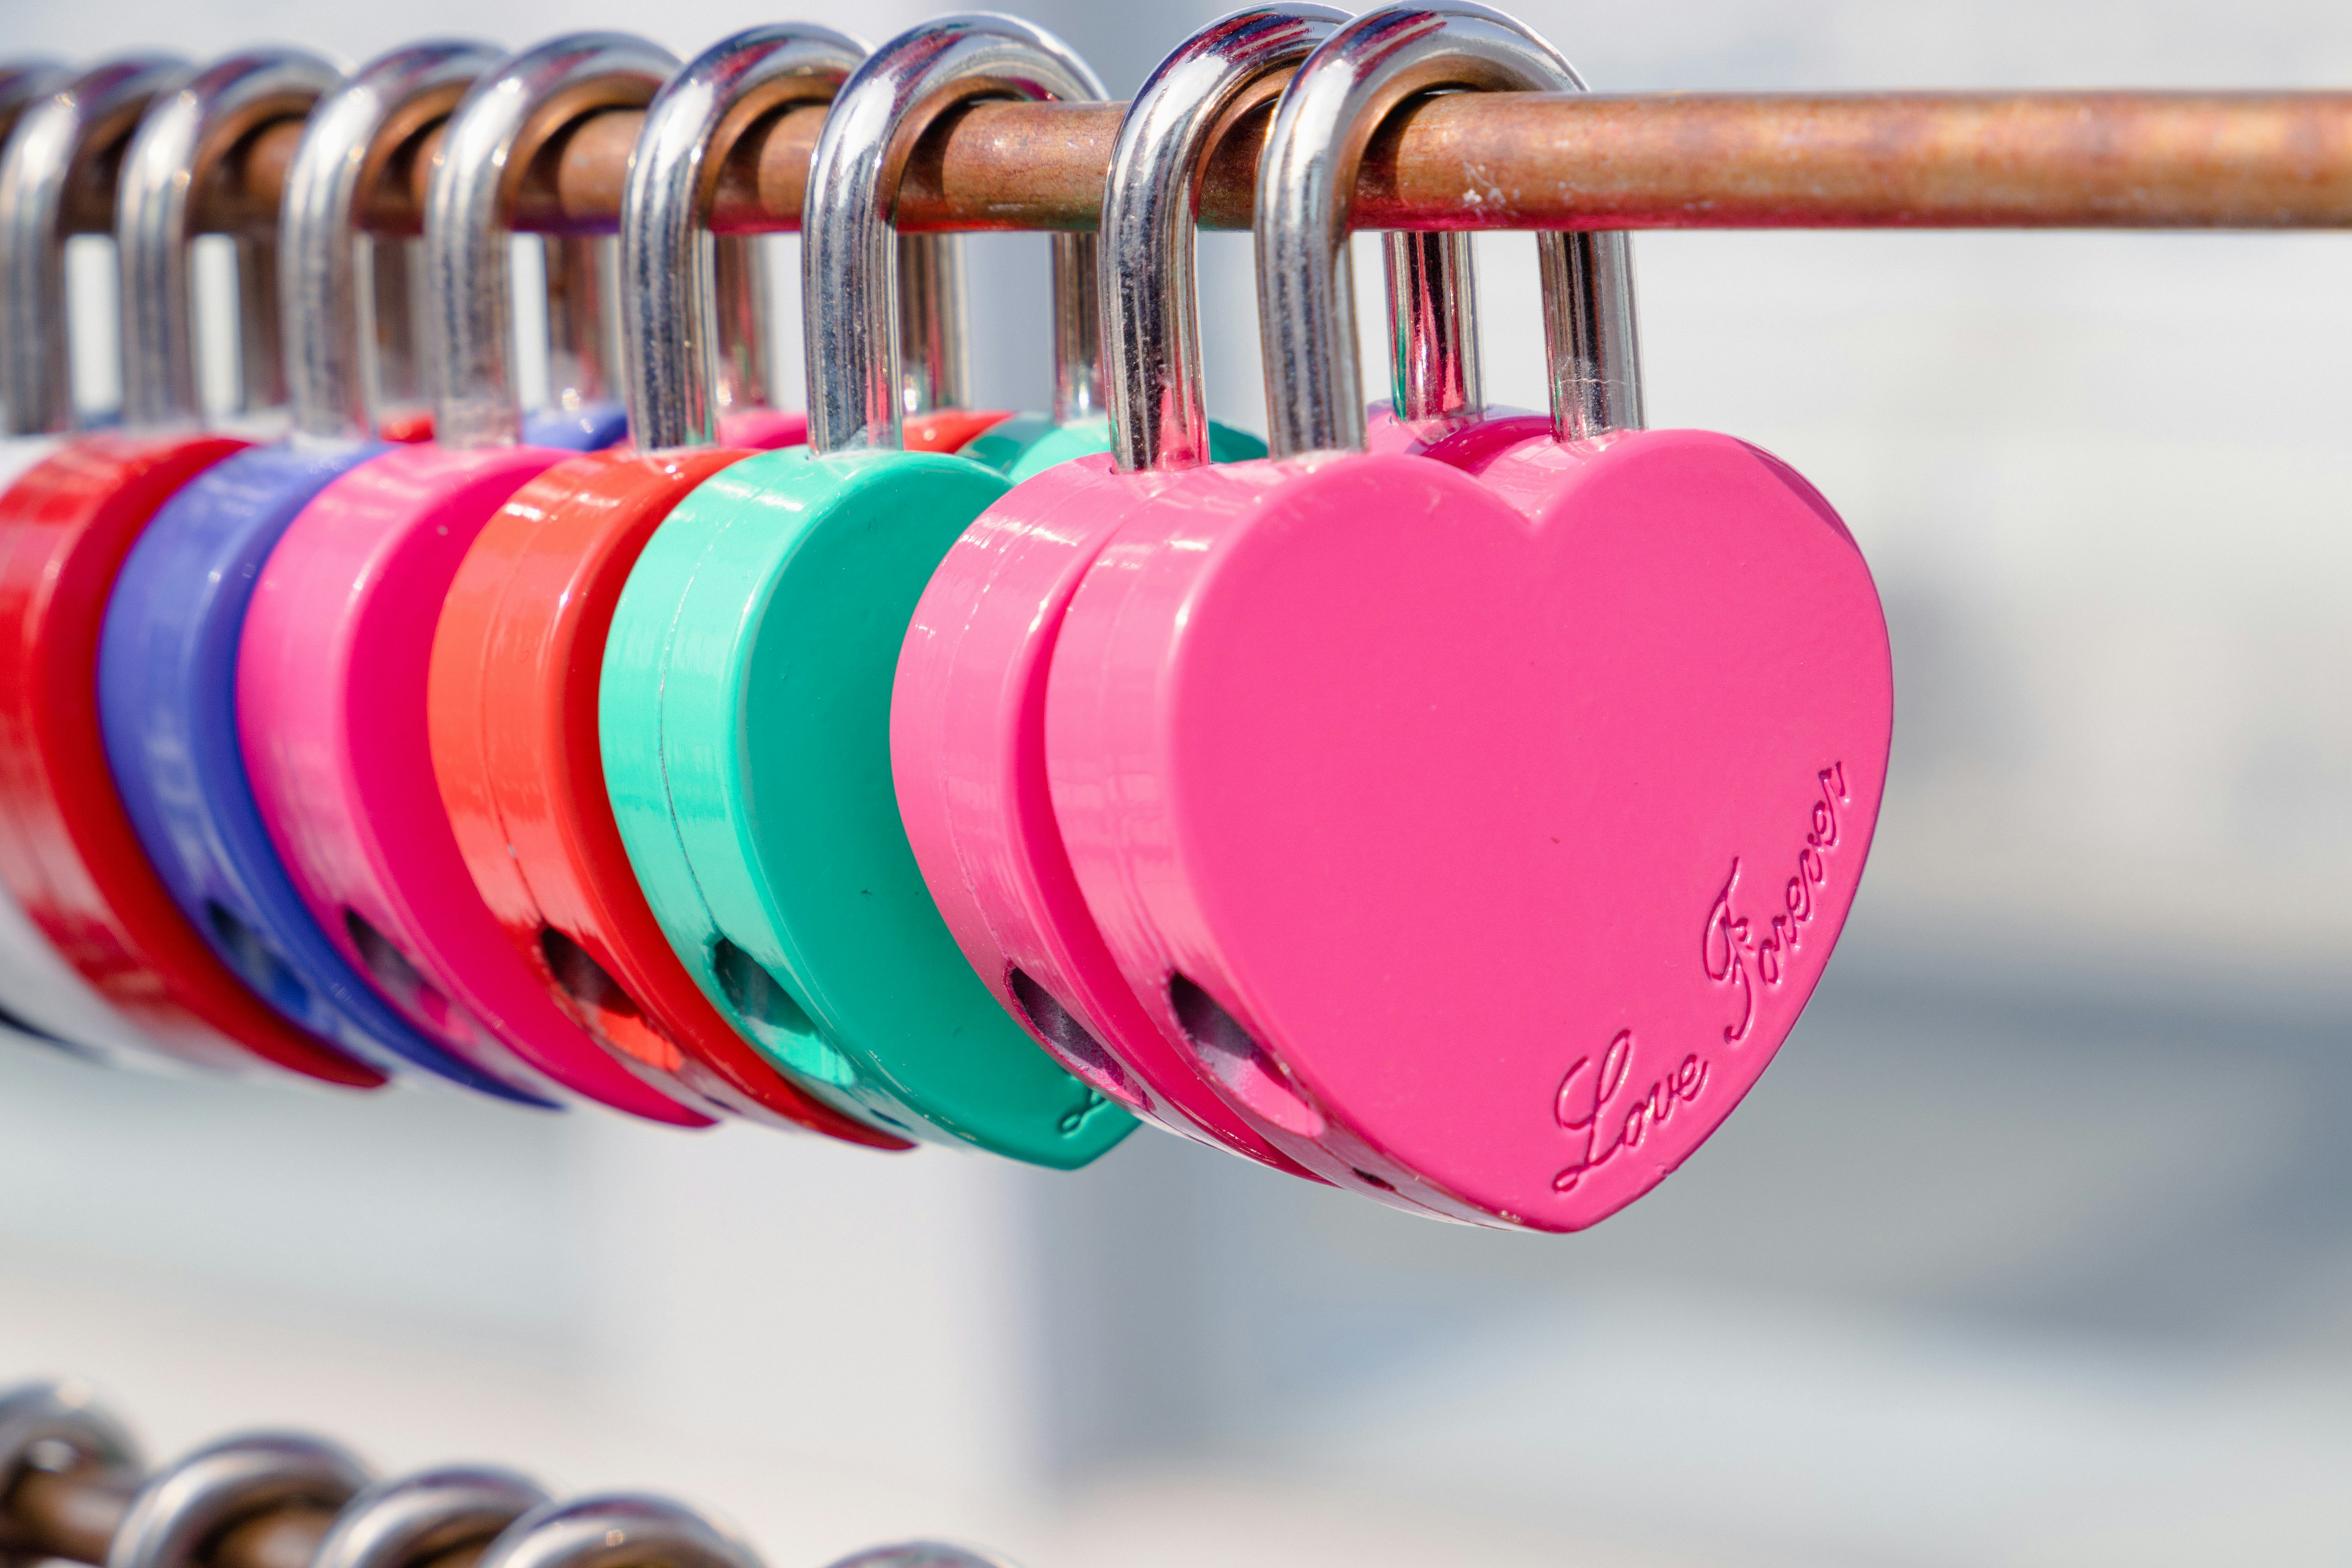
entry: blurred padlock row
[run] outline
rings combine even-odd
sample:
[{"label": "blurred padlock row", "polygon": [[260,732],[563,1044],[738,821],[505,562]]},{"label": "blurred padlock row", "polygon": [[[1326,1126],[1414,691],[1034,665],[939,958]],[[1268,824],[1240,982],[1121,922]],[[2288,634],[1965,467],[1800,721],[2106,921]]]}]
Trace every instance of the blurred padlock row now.
[{"label": "blurred padlock row", "polygon": [[[255,1432],[210,1443],[166,1466],[149,1468],[130,1429],[75,1383],[30,1383],[0,1393],[0,1545],[14,1559],[84,1563],[98,1568],[761,1568],[761,1557],[727,1525],[677,1500],[650,1493],[608,1492],[558,1500],[531,1478],[499,1467],[446,1466],[381,1479],[340,1444],[295,1432]],[[958,1545],[911,1542],[851,1554],[833,1568],[1008,1568],[1002,1559]]]},{"label": "blurred padlock row", "polygon": [[[1400,110],[1435,94],[1583,90],[1554,47],[1498,11],[1452,0],[1347,15],[1311,4],[1237,11],[1185,40],[1125,109],[1095,231],[1054,235],[1055,400],[1034,413],[971,408],[958,237],[895,229],[896,195],[934,131],[976,100],[1098,100],[1097,78],[1059,39],[1003,16],[929,21],[874,48],[822,26],[756,26],[686,62],[625,34],[572,34],[514,53],[436,40],[343,72],[300,49],[14,70],[0,197],[7,421],[0,528],[0,1016],[23,1040],[119,1065],[299,1075],[351,1089],[432,1080],[539,1109],[590,1104],[686,1129],[737,1118],[887,1152],[935,1142],[1074,1169],[1144,1123],[1397,1208],[1478,1226],[1576,1230],[1639,1198],[1708,1137],[1768,1064],[1811,994],[1853,901],[1877,816],[1893,707],[1885,623],[1867,566],[1830,504],[1782,461],[1724,434],[1644,429],[1631,270],[1622,233],[1539,233],[1549,411],[1486,405],[1465,235],[1386,236],[1391,396],[1366,402],[1347,244],[1365,149]],[[1203,171],[1239,123],[1262,135],[1254,207],[1269,441],[1205,417],[1192,251]],[[765,276],[748,237],[710,231],[722,167],[748,127],[822,104],[801,215],[806,413],[771,407]],[[612,111],[640,110],[614,237],[569,234],[547,246],[548,402],[523,406],[509,235],[571,138]],[[237,238],[242,408],[201,407],[190,258],[197,213],[261,140],[299,121],[273,225]],[[62,250],[93,184],[110,189],[121,278],[121,408],[101,420],[74,411]],[[365,233],[368,204],[422,183],[421,239]]]}]

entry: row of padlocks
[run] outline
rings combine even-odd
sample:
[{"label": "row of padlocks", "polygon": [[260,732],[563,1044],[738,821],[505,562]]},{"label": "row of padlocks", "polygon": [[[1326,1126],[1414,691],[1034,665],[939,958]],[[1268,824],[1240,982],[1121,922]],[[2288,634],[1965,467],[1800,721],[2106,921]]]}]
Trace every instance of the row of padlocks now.
[{"label": "row of padlocks", "polygon": [[[342,74],[299,50],[242,52],[198,71],[129,57],[28,92],[0,169],[11,484],[0,500],[0,1004],[22,1036],[113,1061],[292,1073],[354,1088],[425,1077],[532,1107],[589,1102],[682,1128],[735,1116],[885,1150],[942,1142],[1066,1169],[1100,1157],[1139,1121],[1423,1215],[1551,1231],[1587,1226],[1653,1188],[1717,1128],[1768,1065],[1818,981],[1860,881],[1884,783],[1893,703],[1885,623],[1867,566],[1829,503],[1783,462],[1724,434],[1643,428],[1632,283],[1622,234],[1539,234],[1550,410],[1490,410],[1479,394],[1465,236],[1388,237],[1394,395],[1367,406],[1355,358],[1349,203],[1367,141],[1400,102],[1434,91],[1580,89],[1554,48],[1499,12],[1450,0],[1368,12],[1266,5],[1213,23],[1164,60],[1126,110],[1095,234],[1055,237],[1055,406],[1026,415],[966,407],[956,240],[893,229],[896,188],[926,129],[976,98],[1100,99],[1100,84],[1058,39],[1005,16],[927,22],[873,49],[814,25],[753,27],[684,65],[625,35],[572,35],[512,54],[432,42]],[[290,434],[201,428],[189,289],[192,193],[264,116],[307,115],[274,236]],[[611,279],[592,239],[551,247],[553,401],[527,410],[516,394],[509,230],[533,160],[562,129],[613,105],[643,105]],[[718,160],[749,120],[829,100],[802,211],[806,415],[761,406],[762,291],[739,242],[707,229]],[[1192,272],[1195,189],[1220,132],[1279,86],[1259,165],[1255,237],[1269,441],[1205,417]],[[120,424],[71,433],[60,272],[65,192],[135,122],[113,176],[124,351]],[[358,233],[364,188],[437,124],[420,254]],[[431,418],[410,418],[383,389],[394,278],[420,285]],[[597,384],[599,289],[618,291],[620,401]]]}]

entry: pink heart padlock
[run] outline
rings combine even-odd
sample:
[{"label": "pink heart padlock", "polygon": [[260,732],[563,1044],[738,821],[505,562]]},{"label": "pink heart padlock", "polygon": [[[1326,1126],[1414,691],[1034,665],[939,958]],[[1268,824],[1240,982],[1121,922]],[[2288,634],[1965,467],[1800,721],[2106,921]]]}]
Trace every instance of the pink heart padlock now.
[{"label": "pink heart padlock", "polygon": [[[1159,65],[1129,107],[1104,190],[1100,291],[1110,315],[1105,358],[1114,453],[1065,463],[1026,479],[974,521],[934,574],[909,625],[892,700],[893,773],[901,814],[925,880],[966,956],[1001,1002],[1068,1069],[1127,1107],[1172,1131],[1304,1174],[1198,1077],[1186,1049],[1169,1041],[1139,1005],[1088,913],[1055,827],[1045,776],[1044,712],[1046,677],[1062,613],[1097,551],[1174,475],[1208,462],[1211,440],[1199,364],[1192,267],[1195,188],[1218,132],[1348,18],[1317,5],[1272,5],[1236,12],[1196,32]],[[1389,278],[1399,377],[1396,404],[1373,410],[1377,449],[1409,451],[1475,425],[1477,373],[1468,304],[1466,236],[1390,235]]]},{"label": "pink heart padlock", "polygon": [[1052,658],[1044,722],[1052,806],[1077,884],[1139,1005],[1213,1091],[1270,1144],[1318,1175],[1401,1206],[1475,1223],[1563,1231],[1594,1224],[1655,1185],[1715,1130],[1770,1060],[1812,990],[1850,907],[1876,823],[1893,700],[1885,624],[1869,571],[1836,514],[1794,470],[1748,444],[1705,431],[1641,431],[1622,236],[1543,236],[1549,339],[1555,351],[1551,429],[1487,424],[1459,437],[1450,462],[1365,451],[1342,258],[1358,156],[1385,111],[1411,94],[1443,89],[1560,89],[1580,84],[1549,47],[1484,6],[1391,5],[1335,32],[1286,89],[1261,166],[1258,268],[1276,458],[1175,474],[1097,555],[1070,602]]}]

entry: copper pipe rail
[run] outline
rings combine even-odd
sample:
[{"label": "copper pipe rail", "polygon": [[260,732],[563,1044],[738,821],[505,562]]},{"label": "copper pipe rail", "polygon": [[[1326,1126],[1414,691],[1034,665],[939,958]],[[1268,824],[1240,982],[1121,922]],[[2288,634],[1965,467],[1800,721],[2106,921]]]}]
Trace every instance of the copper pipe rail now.
[{"label": "copper pipe rail", "polygon": [[[1354,217],[1361,228],[1475,229],[1885,227],[2315,228],[2352,226],[2352,92],[2101,92],[1606,95],[1469,94],[1425,98],[1397,113],[1370,147],[1359,183]],[[984,102],[946,117],[912,156],[899,198],[898,219],[907,230],[1083,229],[1093,226],[1122,105]],[[625,165],[643,116],[615,110],[563,129],[524,165],[517,227],[544,232],[602,232],[614,226]],[[800,107],[749,128],[722,160],[712,224],[724,233],[794,229],[822,109]],[[268,226],[299,124],[268,126],[203,181],[197,205],[201,226],[224,230]],[[1247,228],[1264,110],[1237,119],[1209,167],[1200,207],[1204,227]],[[438,129],[414,137],[366,202],[367,224],[380,233],[415,233]],[[78,230],[103,231],[107,180],[89,178],[70,213]]]}]

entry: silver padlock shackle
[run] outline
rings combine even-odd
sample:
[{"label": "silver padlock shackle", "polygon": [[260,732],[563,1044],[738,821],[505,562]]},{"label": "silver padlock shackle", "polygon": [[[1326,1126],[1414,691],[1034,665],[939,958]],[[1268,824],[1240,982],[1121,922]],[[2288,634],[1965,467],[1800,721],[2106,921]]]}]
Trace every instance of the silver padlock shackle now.
[{"label": "silver padlock shackle", "polygon": [[407,137],[450,112],[474,81],[502,57],[494,46],[468,40],[431,40],[393,50],[364,66],[314,108],[287,174],[279,215],[279,276],[286,360],[296,436],[323,440],[353,441],[371,436],[375,428],[374,388],[369,384],[373,303],[355,221],[357,200]]},{"label": "silver padlock shackle", "polygon": [[[1365,147],[1389,112],[1412,96],[1441,90],[1581,91],[1585,85],[1558,51],[1510,17],[1468,0],[1391,5],[1365,14],[1337,32],[1301,68],[1284,94],[1260,158],[1255,243],[1271,451],[1277,458],[1326,449],[1360,449],[1365,438],[1353,303],[1344,263],[1356,175]],[[1642,426],[1643,415],[1628,251],[1622,233],[1538,235],[1554,435],[1568,441]]]},{"label": "silver padlock shackle", "polygon": [[[0,63],[0,121],[5,121],[10,135],[43,98],[69,91],[73,73],[61,62],[43,58],[20,58]],[[16,319],[0,313],[8,329],[0,340],[11,344],[11,360],[37,356],[47,361],[53,348],[62,356],[64,312],[60,310],[29,318],[38,325],[30,336],[17,334]],[[0,436],[37,433],[38,424],[21,428],[12,410],[16,371],[0,372]],[[0,201],[26,195],[21,180],[12,187],[5,173],[5,152],[0,152]],[[7,272],[8,219],[0,215],[0,277]]]},{"label": "silver padlock shackle", "polygon": [[[123,321],[123,425],[133,430],[166,429],[200,424],[189,258],[193,194],[208,165],[258,127],[275,120],[301,117],[342,80],[341,69],[309,51],[272,47],[226,55],[149,104],[126,153],[116,193],[116,226]],[[276,368],[247,364],[247,385],[276,377]],[[247,249],[240,259],[267,270],[272,262],[266,250]],[[245,323],[250,328],[275,328],[275,319]],[[271,331],[259,341],[275,345]]]},{"label": "silver padlock shackle", "polygon": [[9,436],[69,431],[77,425],[69,372],[65,274],[64,194],[75,166],[131,134],[156,94],[178,85],[187,72],[186,61],[166,55],[136,53],[104,61],[23,110],[0,158],[0,338],[10,349],[0,360]]},{"label": "silver padlock shackle", "polygon": [[1196,273],[1197,187],[1214,131],[1245,92],[1275,72],[1297,65],[1349,19],[1347,14],[1320,5],[1276,5],[1251,8],[1214,21],[1182,41],[1146,79],[1123,118],[1105,184],[1100,224],[1105,364],[1115,461],[1121,472],[1195,468],[1209,462],[1209,432],[1199,340]]},{"label": "silver padlock shackle", "polygon": [[[954,236],[929,237],[939,276],[924,281],[907,279],[891,216],[905,161],[929,124],[946,109],[978,99],[1078,101],[1101,100],[1105,89],[1091,69],[1061,39],[1024,21],[990,14],[961,14],[918,24],[878,47],[843,87],[827,116],[813,158],[803,213],[803,309],[811,448],[820,453],[853,448],[898,448],[907,406],[955,406],[965,384],[959,253]],[[1099,312],[1096,300],[1096,236],[1056,233],[1053,244],[1057,422],[1078,417],[1097,405]],[[929,386],[908,397],[900,384],[901,291],[913,280],[942,329],[929,339]]]},{"label": "silver padlock shackle", "polygon": [[[1105,185],[1101,221],[1106,378],[1115,458],[1120,471],[1188,468],[1209,461],[1208,426],[1198,333],[1195,241],[1198,186],[1217,131],[1273,74],[1297,66],[1350,17],[1328,5],[1283,3],[1240,10],[1209,24],[1177,47],[1149,76],[1124,116]],[[1474,416],[1483,405],[1476,342],[1475,284],[1467,234],[1392,233],[1384,235],[1394,409],[1407,422]]]},{"label": "silver padlock shackle", "polygon": [[428,358],[438,369],[435,439],[446,447],[471,449],[515,445],[520,440],[522,412],[511,363],[512,307],[507,240],[513,199],[527,169],[512,155],[519,145],[536,144],[543,132],[604,108],[644,108],[678,64],[674,56],[647,39],[615,32],[583,32],[559,37],[511,55],[478,79],[450,118],[431,174],[425,216]]},{"label": "silver padlock shackle", "polygon": [[308,1568],[413,1568],[461,1548],[489,1542],[530,1510],[545,1505],[549,1495],[532,1479],[499,1468],[463,1466],[436,1468],[369,1486],[343,1507],[313,1552]]},{"label": "silver padlock shackle", "polygon": [[[681,68],[653,100],[630,159],[622,204],[620,239],[625,383],[632,437],[643,452],[713,445],[718,438],[723,312],[713,239],[704,226],[719,172],[711,151],[727,146],[742,128],[790,103],[829,101],[868,54],[865,45],[832,29],[803,23],[756,26],[724,38]],[[738,314],[754,357],[764,349],[764,276],[754,272],[730,281],[751,291]]]}]

